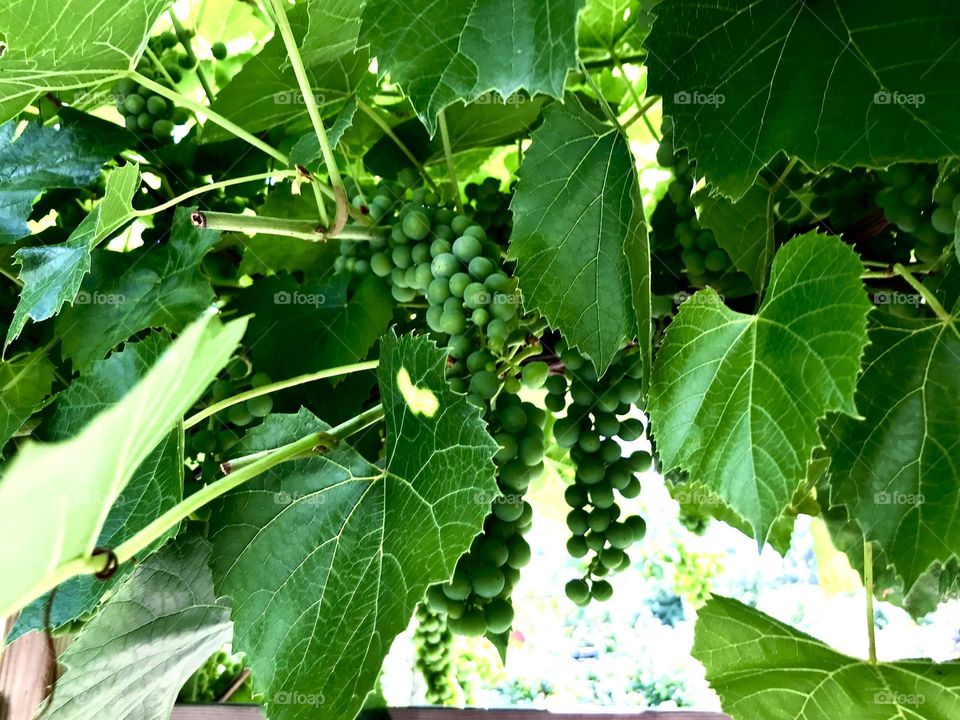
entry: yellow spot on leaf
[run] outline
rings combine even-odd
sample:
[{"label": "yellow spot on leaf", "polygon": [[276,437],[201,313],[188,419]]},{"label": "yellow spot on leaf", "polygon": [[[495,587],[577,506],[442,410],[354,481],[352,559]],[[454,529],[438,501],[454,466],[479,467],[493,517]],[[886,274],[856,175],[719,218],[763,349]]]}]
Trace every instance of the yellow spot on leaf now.
[{"label": "yellow spot on leaf", "polygon": [[439,408],[439,401],[433,392],[426,388],[418,388],[413,382],[406,368],[401,368],[397,374],[397,384],[399,389],[413,414],[421,414],[427,417],[433,417]]}]

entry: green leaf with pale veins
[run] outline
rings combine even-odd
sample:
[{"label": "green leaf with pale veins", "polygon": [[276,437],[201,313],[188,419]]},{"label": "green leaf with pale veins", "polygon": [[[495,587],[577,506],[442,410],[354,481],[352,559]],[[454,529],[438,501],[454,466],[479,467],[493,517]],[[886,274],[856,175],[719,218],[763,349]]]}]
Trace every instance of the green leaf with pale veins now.
[{"label": "green leaf with pale veins", "polygon": [[54,366],[47,356],[47,348],[38,348],[32,352],[6,361],[0,361],[0,458],[4,446],[39,407],[51,392],[54,379]]},{"label": "green leaf with pale veins", "polygon": [[[309,168],[321,160],[322,154],[318,137],[315,132],[311,130],[302,136],[295,144],[291,150],[289,158],[291,165],[302,165]],[[354,117],[358,107],[356,96],[351,96],[343,105],[340,110],[325,129],[330,147],[335,148],[346,131],[352,126]]]},{"label": "green leaf with pale veins", "polygon": [[0,126],[0,243],[14,242],[30,233],[27,223],[35,199],[44,191],[55,188],[79,188],[90,184],[98,177],[104,163],[126,147],[125,139],[115,125],[94,117],[62,108],[62,118],[57,128],[32,121],[17,135],[18,122],[12,121]]},{"label": "green leaf with pale veins", "polygon": [[[88,372],[72,382],[58,397],[52,415],[42,428],[43,438],[50,441],[64,441],[76,434],[99,413],[120,401],[146,374],[170,342],[164,334],[155,333],[140,342],[127,344],[124,349],[93,365]],[[137,468],[127,486],[111,508],[97,541],[99,547],[117,547],[182,499],[183,491],[183,448],[182,429],[177,425]],[[111,589],[131,568],[125,564],[111,580],[103,582],[89,575],[76,576],[58,587],[51,610],[50,626],[58,628],[90,612],[105,592]],[[22,611],[12,632],[11,640],[27,631],[44,628],[47,599],[44,595]],[[166,541],[177,529],[173,528],[154,547]]]},{"label": "green leaf with pale veins", "polygon": [[26,443],[6,467],[0,480],[0,508],[16,508],[16,512],[7,512],[0,526],[0,542],[10,550],[0,555],[0,573],[6,578],[0,587],[0,616],[9,616],[60,582],[75,574],[75,564],[90,558],[110,510],[137,469],[201,395],[229,359],[245,331],[246,321],[241,319],[225,325],[209,312],[185,330],[137,385],[118,402],[99,414],[71,439],[54,443]]},{"label": "green leaf with pale veins", "polygon": [[42,94],[103,84],[117,79],[136,66],[155,21],[170,4],[170,0],[100,0],[94,4],[87,0],[6,0],[0,7],[0,25],[5,43],[5,52],[0,59],[0,122],[11,119]]},{"label": "green leaf with pale veins", "polygon": [[783,150],[817,171],[831,165],[884,167],[902,160],[922,162],[960,154],[960,128],[955,121],[959,95],[954,81],[960,71],[960,16],[953,5],[936,0],[903,3],[898,0],[847,0],[843,2],[798,2],[794,0],[716,0],[707,4],[696,0],[664,0],[656,8],[657,19],[647,40],[650,93],[663,96],[665,114],[675,118],[675,147],[688,147],[700,171],[725,194],[738,198],[752,186],[760,169]]},{"label": "green leaf with pale veins", "polygon": [[83,283],[75,302],[57,317],[56,329],[62,340],[63,351],[80,369],[104,357],[114,346],[146,328],[159,327],[178,332],[206,308],[215,299],[209,281],[200,268],[202,259],[218,240],[220,231],[196,228],[190,220],[190,209],[178,208],[173,220],[169,242],[145,246],[129,252],[95,250],[90,273]]},{"label": "green leaf with pale veins", "polygon": [[22,248],[15,253],[16,262],[20,265],[19,277],[23,284],[19,301],[7,333],[5,348],[19,335],[28,320],[41,321],[57,315],[64,303],[74,301],[78,294],[81,284],[91,267],[91,250],[133,218],[132,199],[140,183],[139,167],[133,164],[124,166],[112,172],[107,179],[105,194],[101,201],[71,234],[64,244]]},{"label": "green leaf with pale veins", "polygon": [[775,257],[769,288],[757,315],[743,315],[727,308],[713,289],[702,290],[684,303],[666,333],[654,364],[649,407],[650,422],[664,470],[683,468],[693,479],[714,491],[752,527],[761,544],[804,480],[812,450],[819,445],[817,422],[830,411],[856,415],[854,392],[862,352],[867,342],[866,316],[871,307],[860,280],[862,268],[856,254],[838,239],[810,233],[784,244]]},{"label": "green leaf with pale veins", "polygon": [[58,682],[52,706],[44,717],[54,720],[96,720],[107,716],[114,720],[169,720],[178,693],[185,681],[214,653],[231,639],[231,626],[227,604],[216,597],[208,564],[210,545],[204,540],[185,536],[145,560],[118,589],[96,617],[88,623],[59,659],[66,669]]},{"label": "green leaf with pale veins", "polygon": [[622,55],[625,50],[640,50],[644,39],[648,33],[653,20],[651,10],[659,0],[588,0],[579,17],[578,44],[582,52],[591,53],[605,58],[612,50]]},{"label": "green leaf with pale veins", "polygon": [[895,718],[923,720],[952,720],[960,715],[960,661],[939,664],[923,659],[874,664],[843,655],[816,639],[735,600],[714,595],[699,612],[692,655],[705,666],[707,680],[720,697],[723,710],[734,720],[754,720],[772,718],[779,720],[835,720],[842,718],[861,720],[891,720]]},{"label": "green leaf with pale veins", "polygon": [[700,191],[693,198],[699,209],[698,218],[702,227],[713,231],[719,247],[727,252],[735,267],[747,275],[755,289],[763,288],[766,275],[773,258],[773,230],[769,191],[758,185],[754,185],[737,201],[707,190]]},{"label": "green leaf with pale veins", "polygon": [[353,53],[357,47],[360,28],[361,13],[365,0],[311,0],[307,3],[308,25],[300,50],[303,62],[308,66],[331,61],[341,56]]},{"label": "green leaf with pale veins", "polygon": [[576,15],[585,0],[489,0],[479,3],[468,0],[368,0],[363,11],[363,23],[360,36],[371,44],[371,53],[377,57],[379,71],[402,87],[431,135],[436,131],[438,113],[457,100],[468,102],[491,90],[506,98],[523,89],[532,95],[542,93],[558,98],[562,96],[567,72],[576,67]]},{"label": "green leaf with pale veins", "polygon": [[953,400],[960,396],[960,335],[955,324],[928,319],[908,319],[877,312],[872,319],[862,375],[857,384],[856,402],[863,419],[839,418],[825,438],[831,453],[831,503],[845,505],[849,516],[859,523],[867,539],[878,542],[909,591],[930,566],[960,557],[960,527],[956,526],[960,499],[960,420]]},{"label": "green leaf with pale veins", "polygon": [[544,123],[533,135],[533,141],[518,172],[519,182],[511,207],[515,219],[508,256],[518,262],[517,274],[526,307],[539,311],[566,341],[591,359],[601,375],[625,342],[637,334],[639,321],[643,349],[647,344],[643,327],[649,325],[649,254],[634,161],[628,143],[618,129],[603,123],[586,112],[575,97],[570,96],[564,105],[556,103],[544,110]]},{"label": "green leaf with pale veins", "polygon": [[[289,65],[287,51],[281,36],[276,33],[257,55],[245,62],[242,69],[216,96],[212,109],[251,132],[259,132],[286,125],[305,131],[311,127],[305,103],[293,70]],[[364,80],[373,78],[368,71],[369,61],[367,51],[361,49],[306,68],[315,99],[322,115],[331,115],[339,109],[345,99],[353,95]],[[300,45],[308,27],[308,7],[302,3],[291,8],[287,14],[295,37]],[[231,139],[232,135],[218,126],[208,123],[203,127],[202,140],[206,142]]]},{"label": "green leaf with pale veins", "polygon": [[[478,410],[449,388],[444,378],[445,354],[426,338],[384,336],[379,372],[380,390],[386,414],[387,447],[383,468],[372,464],[345,443],[324,456],[290,462],[261,475],[229,494],[213,514],[213,570],[217,591],[233,598],[234,647],[248,653],[256,691],[264,693],[267,715],[273,720],[341,720],[355,717],[373,684],[392,641],[404,629],[429,584],[450,578],[457,560],[480,530],[489,505],[476,499],[496,490],[492,457],[497,446],[487,434]],[[247,436],[244,452],[269,448],[327,427],[304,409],[297,415],[273,416]]]}]

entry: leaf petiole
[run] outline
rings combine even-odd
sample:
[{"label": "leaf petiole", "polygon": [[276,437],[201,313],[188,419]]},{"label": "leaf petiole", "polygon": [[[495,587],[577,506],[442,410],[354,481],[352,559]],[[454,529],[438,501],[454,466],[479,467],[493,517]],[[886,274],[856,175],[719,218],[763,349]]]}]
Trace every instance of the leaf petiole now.
[{"label": "leaf petiole", "polygon": [[273,171],[224,180],[199,187],[177,196],[162,204],[154,207],[134,211],[134,217],[143,217],[161,212],[177,205],[184,201],[196,196],[220,189],[244,183],[271,179],[293,177],[298,175],[297,170],[276,170]]},{"label": "leaf petiole", "polygon": [[378,368],[379,360],[373,360],[331,368],[313,373],[300,375],[284,380],[254,388],[227,398],[205,408],[184,421],[184,428],[189,429],[211,416],[223,410],[247,400],[318,380],[350,374],[367,370],[372,370]]},{"label": "leaf petiole", "polygon": [[[326,241],[332,237],[315,221],[290,218],[272,217],[231,213],[195,211],[190,218],[196,227],[232,232],[241,232],[251,234],[261,233],[295,238],[316,242]],[[381,238],[383,233],[367,227],[347,227],[337,234],[336,239],[366,241]]]},{"label": "leaf petiole", "polygon": [[439,126],[443,143],[444,151],[450,182],[458,212],[462,214],[464,210],[460,192],[458,180],[445,116],[445,112],[441,110],[438,115]]}]

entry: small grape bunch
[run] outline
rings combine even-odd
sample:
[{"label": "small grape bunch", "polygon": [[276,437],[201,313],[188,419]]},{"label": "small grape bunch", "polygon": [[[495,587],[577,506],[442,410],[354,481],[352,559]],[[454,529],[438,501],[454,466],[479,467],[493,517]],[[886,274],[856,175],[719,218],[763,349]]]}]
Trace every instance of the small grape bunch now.
[{"label": "small grape bunch", "polygon": [[565,408],[568,392],[572,401],[564,416],[554,424],[554,438],[559,446],[568,449],[576,469],[574,483],[566,488],[564,498],[570,509],[566,521],[571,534],[567,544],[568,553],[577,560],[589,557],[584,576],[566,583],[566,594],[575,604],[586,605],[592,599],[603,601],[612,597],[612,586],[604,577],[610,573],[626,569],[630,563],[626,550],[645,536],[646,524],[641,516],[622,517],[617,496],[628,499],[639,496],[640,482],[636,475],[650,469],[652,459],[649,453],[641,450],[625,456],[619,439],[625,442],[635,441],[644,434],[643,422],[634,417],[626,417],[641,397],[641,371],[637,353],[632,350],[622,352],[602,378],[598,378],[591,363],[561,341],[556,349],[565,367],[565,375],[550,375],[546,382],[548,393],[546,404],[551,411],[558,412]]},{"label": "small grape bunch", "polygon": [[488,235],[502,247],[506,247],[512,228],[512,214],[510,208],[512,197],[512,187],[510,192],[505,192],[500,189],[500,179],[493,177],[488,177],[479,183],[467,183],[464,192],[470,204],[473,221],[487,230]]},{"label": "small grape bunch", "polygon": [[415,613],[417,626],[414,632],[413,640],[416,656],[415,667],[423,676],[426,686],[426,699],[430,704],[441,705],[453,704],[457,699],[457,687],[454,670],[452,645],[452,634],[448,626],[446,614],[433,612],[427,605],[420,603]]}]

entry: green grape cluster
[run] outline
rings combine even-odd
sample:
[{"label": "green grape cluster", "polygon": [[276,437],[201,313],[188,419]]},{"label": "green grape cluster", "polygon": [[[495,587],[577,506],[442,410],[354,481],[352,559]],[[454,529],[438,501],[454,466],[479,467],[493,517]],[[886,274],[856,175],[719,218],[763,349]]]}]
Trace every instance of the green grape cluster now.
[{"label": "green grape cluster", "polygon": [[645,536],[646,522],[639,516],[622,517],[618,497],[630,499],[638,496],[641,488],[637,474],[649,469],[652,459],[649,453],[640,450],[624,457],[622,445],[616,439],[632,443],[644,434],[643,424],[638,418],[624,417],[641,398],[641,369],[636,351],[623,351],[602,378],[598,378],[592,364],[561,341],[556,348],[565,368],[565,375],[551,375],[547,381],[547,406],[556,413],[564,408],[568,393],[571,401],[565,416],[556,421],[553,431],[558,446],[568,449],[576,469],[574,483],[565,490],[565,501],[571,509],[566,519],[571,536],[567,544],[568,553],[576,559],[587,558],[585,576],[566,583],[566,594],[575,604],[586,605],[592,598],[603,602],[612,596],[612,587],[604,576],[627,568],[631,562],[625,550]]},{"label": "green grape cluster", "polygon": [[[149,137],[162,142],[169,141],[175,126],[187,123],[191,115],[186,109],[176,106],[167,99],[140,85],[130,78],[123,78],[114,85],[116,107],[124,119],[127,129],[143,137]],[[165,32],[148,40],[148,47],[162,62],[162,70],[145,57],[138,63],[137,72],[149,79],[174,89],[183,79],[183,71],[195,68],[195,60],[181,49],[177,36],[172,32]]]},{"label": "green grape cluster", "polygon": [[[483,531],[474,541],[469,551],[461,557],[450,582],[430,587],[426,596],[430,608],[448,616],[451,629],[459,634],[470,635],[499,634],[507,631],[512,625],[514,613],[509,597],[520,578],[520,570],[530,562],[531,549],[524,536],[532,524],[532,508],[523,498],[531,482],[543,471],[545,411],[513,394],[503,393],[497,399],[496,407],[489,413],[488,424],[500,447],[495,457],[499,495],[494,499],[491,513],[485,521]],[[489,498],[478,496],[476,502],[489,502]]]},{"label": "green grape cluster", "polygon": [[710,285],[722,290],[723,283],[729,276],[737,274],[731,259],[725,250],[720,248],[713,232],[702,227],[698,219],[691,194],[695,183],[691,163],[685,150],[678,151],[674,149],[672,120],[665,117],[662,128],[662,139],[657,152],[657,160],[660,165],[673,171],[673,178],[668,187],[667,194],[676,216],[672,239],[681,249],[680,257],[683,269],[691,285],[695,287]]},{"label": "green grape cluster", "polygon": [[512,214],[510,208],[512,197],[512,192],[505,192],[500,189],[500,181],[493,177],[487,177],[480,183],[468,183],[465,187],[464,192],[469,203],[474,222],[486,228],[488,235],[502,247],[506,247],[512,228]]},{"label": "green grape cluster", "polygon": [[[939,258],[947,244],[953,238],[960,202],[957,198],[958,188],[954,182],[949,181],[937,184],[937,169],[935,165],[902,163],[892,166],[878,175],[885,186],[876,194],[876,205],[882,209],[887,221],[902,234],[913,236],[913,254],[920,262],[932,262]],[[900,256],[897,261],[908,261],[909,257]]]},{"label": "green grape cluster", "polygon": [[[239,437],[237,430],[269,415],[273,408],[273,397],[268,394],[252,398],[228,408],[197,428],[186,436],[186,456],[200,460],[201,474],[205,480],[217,476],[219,469],[219,460],[237,441]],[[223,376],[212,384],[208,395],[202,399],[199,407],[205,407],[247,390],[270,384],[272,380],[266,373],[254,373],[247,358],[237,357],[228,364]]]},{"label": "green grape cluster", "polygon": [[[201,665],[185,683],[178,694],[178,702],[191,704],[216,702],[233,684],[239,677],[246,666],[246,659],[243,653],[234,654],[225,648],[216,652]],[[249,677],[244,684],[250,685]]]},{"label": "green grape cluster", "polygon": [[451,645],[452,637],[445,614],[432,611],[427,605],[421,603],[417,608],[415,615],[418,623],[413,636],[413,642],[416,654],[415,666],[422,675],[426,685],[426,700],[432,705],[449,705],[457,702],[458,692]]}]

